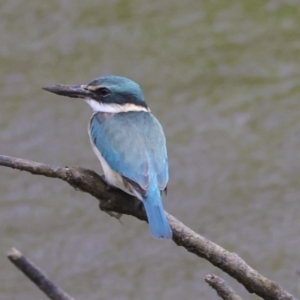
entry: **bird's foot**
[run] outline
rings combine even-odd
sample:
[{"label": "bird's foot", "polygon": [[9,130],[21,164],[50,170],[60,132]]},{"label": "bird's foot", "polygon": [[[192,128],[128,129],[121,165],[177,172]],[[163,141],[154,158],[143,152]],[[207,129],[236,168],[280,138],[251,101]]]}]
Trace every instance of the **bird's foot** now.
[{"label": "bird's foot", "polygon": [[111,211],[105,211],[105,213],[106,213],[110,216],[117,219],[123,226],[123,224],[121,220],[122,214],[113,212]]},{"label": "bird's foot", "polygon": [[[100,210],[102,210],[110,216],[117,219],[123,226],[123,223],[121,221],[122,214],[114,212],[101,209],[100,203],[99,206]],[[100,175],[103,180],[106,184],[105,190],[108,192],[112,192],[117,189],[117,188],[113,186],[108,183],[105,177],[105,175]]]},{"label": "bird's foot", "polygon": [[105,177],[105,175],[100,175],[103,180],[106,184],[105,190],[108,192],[113,192],[116,188],[108,183],[108,182]]}]

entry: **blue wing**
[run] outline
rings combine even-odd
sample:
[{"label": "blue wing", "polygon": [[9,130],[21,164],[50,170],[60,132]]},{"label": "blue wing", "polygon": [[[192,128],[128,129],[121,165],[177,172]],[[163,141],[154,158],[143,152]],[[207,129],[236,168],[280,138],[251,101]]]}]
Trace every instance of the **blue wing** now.
[{"label": "blue wing", "polygon": [[166,192],[167,185],[169,178],[168,161],[166,145],[165,136],[162,128],[159,122],[154,116],[149,114],[153,118],[152,122],[152,126],[145,125],[143,131],[144,136],[146,137],[146,141],[145,141],[147,149],[149,149],[150,156],[152,161],[152,165],[155,173],[156,173],[157,183],[160,190],[165,190]]},{"label": "blue wing", "polygon": [[127,112],[113,115],[109,117],[105,117],[105,113],[98,113],[93,116],[90,123],[90,134],[93,142],[103,157],[107,162],[110,168],[131,181],[137,183],[142,190],[147,191],[150,185],[150,179],[149,172],[155,172],[159,189],[163,190],[166,188],[168,180],[168,164],[165,137],[161,125],[153,115],[147,112]]}]

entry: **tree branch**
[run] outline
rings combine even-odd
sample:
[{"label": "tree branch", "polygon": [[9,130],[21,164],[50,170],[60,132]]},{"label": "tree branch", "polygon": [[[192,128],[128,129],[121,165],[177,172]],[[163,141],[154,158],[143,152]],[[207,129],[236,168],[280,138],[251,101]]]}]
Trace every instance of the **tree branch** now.
[{"label": "tree branch", "polygon": [[[204,237],[201,236],[186,226],[167,212],[167,216],[173,232],[173,240],[178,246],[182,246],[192,253],[207,260],[234,278],[244,286],[250,293],[254,293],[265,299],[271,300],[278,299],[282,300],[291,299],[297,299],[292,295],[284,290],[276,283],[261,275],[249,266],[235,253],[229,252]],[[101,210],[109,211],[133,216],[143,221],[147,220],[143,205],[141,201],[117,189],[107,189],[107,185],[99,175],[93,171],[77,167],[56,167],[45,164],[2,155],[0,155],[0,165],[15,169],[29,172],[36,175],[41,175],[53,178],[58,178],[68,183],[73,187],[78,190],[89,193],[99,200],[99,206]]]},{"label": "tree branch", "polygon": [[39,288],[52,300],[75,300],[69,296],[53,283],[43,272],[30,261],[25,257],[23,256],[21,252],[14,248],[12,248],[8,253],[8,259],[20,270]]},{"label": "tree branch", "polygon": [[205,280],[212,288],[216,290],[217,294],[224,300],[242,300],[242,298],[238,295],[235,292],[223,279],[213,274],[209,274],[205,276]]}]

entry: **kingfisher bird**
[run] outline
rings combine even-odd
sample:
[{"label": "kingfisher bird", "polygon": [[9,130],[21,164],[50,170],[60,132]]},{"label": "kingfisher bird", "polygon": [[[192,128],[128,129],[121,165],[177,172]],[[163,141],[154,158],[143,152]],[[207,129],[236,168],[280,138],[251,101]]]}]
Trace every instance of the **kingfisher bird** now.
[{"label": "kingfisher bird", "polygon": [[164,210],[162,202],[162,192],[167,192],[167,185],[169,177],[166,140],[162,126],[150,110],[145,100],[141,87],[135,82],[127,78],[113,75],[96,78],[86,85],[66,85],[60,84],[42,88],[48,91],[60,95],[75,98],[80,98],[90,105],[93,111],[89,124],[88,131],[92,147],[101,164],[107,184],[120,189],[140,199],[145,207],[151,234],[156,238],[172,238],[172,231]]}]

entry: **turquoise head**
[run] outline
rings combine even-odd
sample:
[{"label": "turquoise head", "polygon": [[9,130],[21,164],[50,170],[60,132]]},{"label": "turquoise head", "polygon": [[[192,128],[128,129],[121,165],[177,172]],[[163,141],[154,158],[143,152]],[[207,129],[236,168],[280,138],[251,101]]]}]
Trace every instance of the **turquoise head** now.
[{"label": "turquoise head", "polygon": [[127,78],[118,76],[110,75],[112,76],[105,76],[94,79],[86,85],[57,85],[43,88],[46,90],[56,94],[76,98],[83,98],[92,108],[96,113],[97,111],[114,113],[132,111],[150,111],[146,103],[141,87],[135,82]]}]

